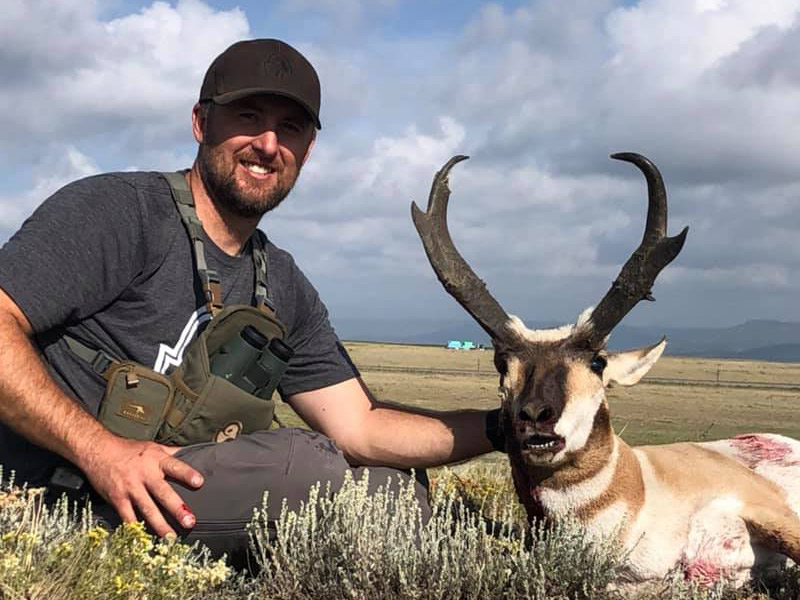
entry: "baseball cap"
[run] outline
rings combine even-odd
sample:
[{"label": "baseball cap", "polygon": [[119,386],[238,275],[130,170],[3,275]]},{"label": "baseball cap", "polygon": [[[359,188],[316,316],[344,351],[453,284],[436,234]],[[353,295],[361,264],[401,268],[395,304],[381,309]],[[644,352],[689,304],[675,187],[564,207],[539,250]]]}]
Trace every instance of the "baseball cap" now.
[{"label": "baseball cap", "polygon": [[284,42],[274,39],[256,39],[236,42],[214,59],[205,75],[198,100],[225,104],[253,94],[274,94],[286,97],[298,102],[309,114],[317,129],[321,129],[319,115],[321,94],[318,75],[309,61],[295,49]]}]

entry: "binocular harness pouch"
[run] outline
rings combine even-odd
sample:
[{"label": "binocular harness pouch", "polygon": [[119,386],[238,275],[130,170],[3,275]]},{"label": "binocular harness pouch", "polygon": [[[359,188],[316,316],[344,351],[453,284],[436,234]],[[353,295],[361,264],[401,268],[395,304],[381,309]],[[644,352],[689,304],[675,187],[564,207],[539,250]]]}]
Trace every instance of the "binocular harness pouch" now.
[{"label": "binocular harness pouch", "polygon": [[173,398],[156,438],[161,443],[180,446],[201,442],[220,442],[237,437],[241,433],[249,433],[270,428],[276,405],[271,397],[287,365],[284,361],[267,379],[267,384],[259,388],[256,395],[231,382],[228,378],[211,372],[211,357],[227,352],[227,345],[249,326],[255,328],[266,340],[281,339],[285,336],[284,326],[275,318],[271,318],[256,308],[243,305],[233,305],[223,309],[188,347],[181,365],[170,376],[173,389]]},{"label": "binocular harness pouch", "polygon": [[253,327],[265,340],[282,339],[285,335],[284,326],[258,309],[244,305],[232,305],[223,309],[188,347],[181,365],[167,376],[130,361],[113,362],[104,375],[107,380],[106,392],[100,409],[99,420],[113,433],[130,439],[153,440],[163,444],[181,446],[206,442],[219,442],[235,438],[240,434],[269,429],[274,416],[275,405],[272,396],[288,363],[270,354],[270,372],[266,373],[256,365],[254,380],[261,378],[263,385],[258,386],[256,395],[231,382],[227,377],[211,372],[211,357],[225,354],[230,343],[247,327]]}]

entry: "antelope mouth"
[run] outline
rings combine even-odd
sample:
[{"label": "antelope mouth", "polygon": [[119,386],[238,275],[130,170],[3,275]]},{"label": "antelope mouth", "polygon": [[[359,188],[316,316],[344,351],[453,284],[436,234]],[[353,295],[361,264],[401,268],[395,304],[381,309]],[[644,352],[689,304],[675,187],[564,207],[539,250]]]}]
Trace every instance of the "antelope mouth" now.
[{"label": "antelope mouth", "polygon": [[565,439],[560,436],[552,434],[535,434],[528,437],[522,441],[522,451],[534,454],[555,454],[565,448]]}]

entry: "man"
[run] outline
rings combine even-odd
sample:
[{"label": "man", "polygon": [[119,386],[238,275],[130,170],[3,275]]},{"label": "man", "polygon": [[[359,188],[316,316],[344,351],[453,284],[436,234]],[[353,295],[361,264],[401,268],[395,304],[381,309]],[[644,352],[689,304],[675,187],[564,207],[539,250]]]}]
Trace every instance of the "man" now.
[{"label": "man", "polygon": [[[246,544],[245,525],[267,489],[276,516],[282,496],[295,506],[316,480],[339,484],[349,468],[371,466],[376,478],[464,459],[493,450],[489,437],[496,421],[494,412],[464,411],[437,414],[403,410],[380,403],[371,396],[335,336],[318,295],[287,253],[265,241],[269,293],[279,319],[288,327],[287,342],[295,351],[279,389],[282,397],[313,430],[285,429],[261,431],[218,444],[206,443],[180,447],[116,436],[96,419],[106,384],[99,368],[75,353],[68,340],[163,373],[178,364],[187,343],[210,318],[197,274],[198,262],[165,178],[157,173],[114,173],[69,183],[44,202],[0,251],[0,423],[0,464],[17,470],[17,479],[58,490],[80,475],[107,505],[98,509],[128,522],[143,519],[158,536],[176,531],[191,540],[201,539],[218,552],[235,551]],[[193,134],[199,145],[196,161],[184,176],[203,229],[204,260],[221,276],[221,301],[227,304],[253,304],[255,275],[254,250],[259,244],[258,221],[288,194],[312,150],[319,123],[320,90],[316,71],[299,52],[278,40],[254,40],[235,43],[211,63],[192,113]],[[426,490],[420,486],[417,493],[424,506]]]}]

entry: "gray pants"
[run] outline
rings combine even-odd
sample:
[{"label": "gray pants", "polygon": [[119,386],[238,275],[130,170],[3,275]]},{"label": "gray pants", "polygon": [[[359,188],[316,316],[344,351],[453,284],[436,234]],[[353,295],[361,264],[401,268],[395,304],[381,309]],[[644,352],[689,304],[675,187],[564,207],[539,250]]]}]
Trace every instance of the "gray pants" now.
[{"label": "gray pants", "polygon": [[[227,553],[232,565],[238,568],[246,567],[249,538],[245,528],[253,517],[253,508],[261,506],[264,491],[269,491],[268,517],[275,521],[280,514],[282,499],[286,498],[289,509],[295,509],[307,498],[310,487],[319,482],[324,486],[329,480],[334,491],[340,487],[348,470],[358,480],[365,468],[351,468],[332,440],[319,433],[302,429],[282,428],[240,436],[234,440],[218,444],[212,443],[193,445],[182,449],[175,455],[202,473],[205,479],[204,485],[196,491],[177,484],[172,485],[196,516],[196,526],[191,530],[184,530],[175,521],[170,523],[187,543],[199,541],[210,548],[215,557]],[[385,484],[388,477],[404,484],[410,480],[410,474],[400,470],[384,467],[369,467],[371,490]],[[427,480],[423,471],[417,474],[415,489],[425,522],[430,515]],[[95,513],[115,524],[120,521],[111,507],[107,505],[96,509]]]}]

